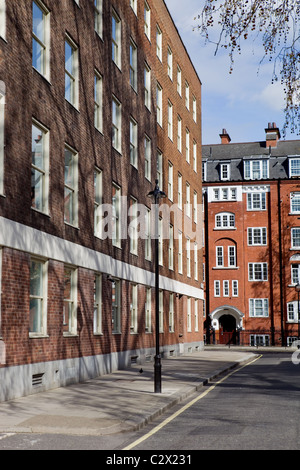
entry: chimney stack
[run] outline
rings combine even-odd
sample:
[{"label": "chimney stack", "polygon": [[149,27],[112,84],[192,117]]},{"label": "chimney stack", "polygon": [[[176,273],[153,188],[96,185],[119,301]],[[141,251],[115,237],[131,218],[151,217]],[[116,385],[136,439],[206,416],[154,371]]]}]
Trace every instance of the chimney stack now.
[{"label": "chimney stack", "polygon": [[271,123],[268,123],[268,128],[265,129],[266,135],[266,147],[277,147],[277,143],[281,136],[280,135],[280,131],[278,127],[277,129],[276,123],[272,122],[274,123],[269,122]]},{"label": "chimney stack", "polygon": [[221,140],[221,144],[226,144],[230,143],[231,139],[229,135],[226,130],[227,129],[223,129],[221,135],[220,133]]}]

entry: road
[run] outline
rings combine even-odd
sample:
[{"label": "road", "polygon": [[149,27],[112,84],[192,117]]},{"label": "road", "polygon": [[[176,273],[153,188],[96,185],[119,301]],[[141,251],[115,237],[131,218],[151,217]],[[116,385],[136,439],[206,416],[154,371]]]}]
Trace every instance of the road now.
[{"label": "road", "polygon": [[138,451],[146,450],[155,454],[159,451],[171,451],[178,454],[182,451],[213,450],[300,450],[300,366],[292,362],[291,353],[264,353],[258,360],[249,365],[232,371],[229,375],[217,378],[215,383],[210,383],[196,394],[138,432],[99,437],[46,435],[28,434],[0,435],[0,450],[53,450],[64,449],[117,451],[126,450],[138,455]]}]

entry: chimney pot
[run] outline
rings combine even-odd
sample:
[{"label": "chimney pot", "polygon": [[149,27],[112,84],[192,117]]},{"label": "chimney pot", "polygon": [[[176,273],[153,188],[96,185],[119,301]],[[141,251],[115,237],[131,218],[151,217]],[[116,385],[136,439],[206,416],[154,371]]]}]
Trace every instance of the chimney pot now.
[{"label": "chimney pot", "polygon": [[221,135],[220,133],[221,140],[221,144],[226,144],[230,143],[231,139],[225,128],[223,128],[222,131]]}]

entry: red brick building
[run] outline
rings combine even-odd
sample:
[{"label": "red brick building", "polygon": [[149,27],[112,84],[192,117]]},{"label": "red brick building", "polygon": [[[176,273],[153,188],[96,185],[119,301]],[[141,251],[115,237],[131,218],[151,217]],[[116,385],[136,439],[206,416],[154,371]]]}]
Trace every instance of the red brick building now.
[{"label": "red brick building", "polygon": [[203,146],[203,172],[205,227],[205,286],[206,308],[205,329],[206,341],[226,344],[231,343],[247,345],[291,345],[298,337],[298,293],[296,287],[300,282],[299,272],[300,248],[300,140],[281,141],[279,130],[274,123],[270,123],[265,130],[265,140],[257,142],[243,143],[232,143],[227,132],[223,129],[220,144]]},{"label": "red brick building", "polygon": [[[103,374],[136,361],[152,360],[155,351],[154,258],[153,221],[149,193],[154,187],[156,177],[167,196],[162,202],[166,209],[159,228],[164,234],[159,243],[160,281],[159,307],[161,352],[167,356],[203,348],[202,287],[202,253],[192,235],[201,224],[194,209],[201,201],[201,84],[163,0],[34,0],[0,0],[0,337],[0,401]],[[178,202],[180,222],[189,221],[192,230],[189,234],[176,223],[173,207]],[[184,214],[181,198],[187,203],[190,213]],[[143,238],[138,230],[143,225]]]}]

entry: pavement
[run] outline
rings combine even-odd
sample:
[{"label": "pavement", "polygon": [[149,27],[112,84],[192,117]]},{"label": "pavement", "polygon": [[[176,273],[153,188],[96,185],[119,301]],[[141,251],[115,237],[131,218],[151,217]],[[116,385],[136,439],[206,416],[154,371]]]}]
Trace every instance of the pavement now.
[{"label": "pavement", "polygon": [[78,435],[90,435],[99,436],[140,429],[151,421],[205,386],[209,381],[214,379],[223,373],[254,359],[258,355],[255,349],[251,351],[237,348],[222,348],[208,346],[201,351],[176,357],[162,359],[162,371],[161,376],[162,388],[161,393],[154,393],[154,368],[152,362],[140,365],[133,365],[125,370],[121,370],[84,382],[0,403],[0,433],[48,433]]}]

